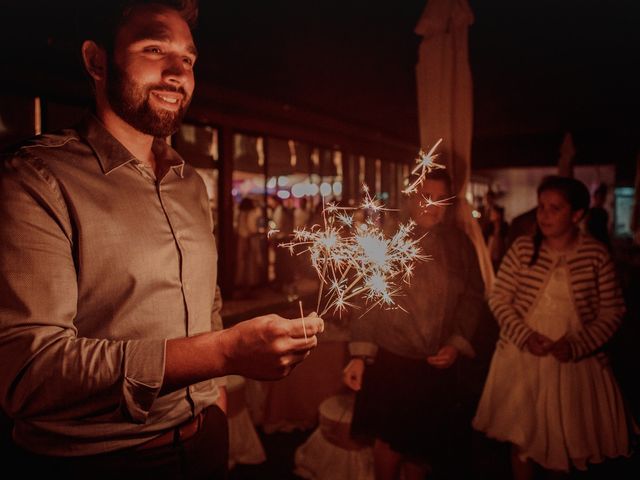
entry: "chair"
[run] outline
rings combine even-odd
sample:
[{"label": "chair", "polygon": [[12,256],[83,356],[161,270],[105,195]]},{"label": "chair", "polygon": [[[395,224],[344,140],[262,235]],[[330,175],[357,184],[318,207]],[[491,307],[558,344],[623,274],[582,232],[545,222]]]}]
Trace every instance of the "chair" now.
[{"label": "chair", "polygon": [[305,442],[296,449],[294,460],[294,473],[303,478],[311,480],[374,480],[373,453],[371,444],[350,438],[350,430],[355,396],[351,393],[334,395],[321,402],[318,410],[319,416],[318,426]]}]

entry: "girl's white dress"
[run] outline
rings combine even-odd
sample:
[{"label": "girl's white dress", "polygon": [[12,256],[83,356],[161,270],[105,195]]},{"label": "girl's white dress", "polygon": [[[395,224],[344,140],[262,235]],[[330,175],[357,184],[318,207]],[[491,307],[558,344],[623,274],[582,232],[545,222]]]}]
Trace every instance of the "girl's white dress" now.
[{"label": "girl's white dress", "polygon": [[[519,447],[522,461],[529,458],[549,470],[568,471],[572,466],[581,470],[587,469],[587,463],[599,463],[607,458],[629,454],[629,423],[622,396],[610,368],[594,357],[588,357],[579,361],[559,362],[551,355],[540,357],[519,349],[508,341],[500,340],[494,354],[486,382],[473,423],[474,428],[497,440],[511,442]],[[555,267],[546,286],[525,321],[530,327],[556,341],[565,334],[582,328],[571,297],[568,268],[562,256],[558,255]]]}]

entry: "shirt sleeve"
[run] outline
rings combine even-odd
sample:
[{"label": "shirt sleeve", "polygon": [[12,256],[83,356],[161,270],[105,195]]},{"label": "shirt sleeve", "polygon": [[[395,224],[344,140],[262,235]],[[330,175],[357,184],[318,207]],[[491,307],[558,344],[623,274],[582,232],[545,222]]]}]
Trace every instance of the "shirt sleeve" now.
[{"label": "shirt sleeve", "polygon": [[584,323],[583,328],[567,336],[574,360],[578,360],[592,354],[610,340],[613,335],[619,328],[626,309],[621,289],[616,275],[614,263],[608,253],[602,252],[603,261],[597,270],[596,277],[598,311],[595,320]]},{"label": "shirt sleeve", "polygon": [[520,260],[517,251],[521,241],[517,239],[507,252],[501,264],[493,287],[489,297],[489,306],[500,327],[500,337],[514,344],[520,349],[524,349],[527,341],[533,331],[523,320],[513,306],[517,285],[518,284],[517,273],[520,267]]},{"label": "shirt sleeve", "polygon": [[[211,314],[211,325],[212,331],[218,331],[224,328],[222,319],[221,315],[222,303],[222,299],[221,292],[219,286],[216,286],[214,301]],[[227,376],[223,377],[218,377],[214,379],[217,386],[222,387],[226,387],[228,382],[227,381]]]},{"label": "shirt sleeve", "polygon": [[78,337],[76,325],[78,294],[78,277],[81,273],[81,264],[74,254],[74,228],[64,200],[64,192],[41,160],[22,152],[5,161],[0,172],[0,289],[0,355],[3,364],[0,370],[0,400],[5,413],[14,418],[74,418],[112,410],[114,414],[136,422],[144,422],[163,383],[165,340],[119,341]]},{"label": "shirt sleeve", "polygon": [[478,326],[484,300],[484,285],[475,249],[466,234],[462,233],[460,251],[455,253],[464,258],[463,267],[464,283],[463,294],[457,298],[455,313],[455,324],[452,335],[445,340],[445,344],[454,346],[464,355],[468,357],[475,357],[475,352],[470,342]]}]

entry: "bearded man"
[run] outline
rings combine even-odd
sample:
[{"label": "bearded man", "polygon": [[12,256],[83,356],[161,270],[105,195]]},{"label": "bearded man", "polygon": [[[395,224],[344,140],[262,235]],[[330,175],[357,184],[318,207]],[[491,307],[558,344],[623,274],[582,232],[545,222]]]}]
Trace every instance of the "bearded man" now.
[{"label": "bearded man", "polygon": [[43,472],[60,478],[226,478],[228,444],[224,392],[220,378],[233,373],[260,380],[282,378],[314,348],[324,322],[316,316],[292,320],[273,315],[254,318],[223,330],[219,313],[221,304],[216,281],[216,249],[205,187],[198,174],[163,140],[178,129],[194,91],[194,65],[198,56],[191,32],[195,9],[189,1],[103,1],[111,12],[93,11],[97,21],[81,45],[82,59],[94,86],[95,100],[93,112],[74,128],[33,138],[3,158],[0,182],[0,400],[3,412],[12,419],[14,452],[21,475],[30,478]]}]

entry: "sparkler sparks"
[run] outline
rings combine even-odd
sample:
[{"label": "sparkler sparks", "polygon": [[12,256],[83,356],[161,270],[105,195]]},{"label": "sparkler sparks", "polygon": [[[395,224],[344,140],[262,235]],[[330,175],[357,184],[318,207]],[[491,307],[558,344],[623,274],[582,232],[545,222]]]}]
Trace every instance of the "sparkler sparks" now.
[{"label": "sparkler sparks", "polygon": [[435,150],[440,144],[442,142],[442,138],[436,142],[428,152],[421,150],[416,161],[417,164],[411,172],[411,176],[418,175],[418,178],[405,188],[402,192],[408,194],[416,193],[418,187],[422,184],[425,179],[427,174],[436,169],[445,169],[444,165],[436,163],[435,160],[439,154],[434,154]]},{"label": "sparkler sparks", "polygon": [[[322,225],[314,225],[309,228],[298,228],[293,232],[291,242],[279,243],[279,247],[288,248],[291,254],[309,253],[311,264],[320,281],[316,310],[321,316],[332,310],[339,314],[349,308],[364,305],[367,309],[361,316],[367,314],[373,307],[392,308],[403,308],[393,300],[402,293],[402,284],[409,284],[417,262],[430,260],[431,256],[424,254],[419,246],[421,238],[412,238],[416,223],[412,220],[399,226],[396,232],[390,237],[385,235],[377,221],[381,213],[395,211],[384,207],[383,203],[370,194],[367,185],[363,185],[363,199],[357,207],[343,207],[332,201],[325,206],[323,195]],[[418,193],[421,185],[433,170],[444,169],[444,165],[434,162],[438,155],[434,152],[443,140],[439,139],[428,152],[420,151],[410,176],[412,180],[402,192],[407,195]],[[448,206],[455,197],[433,200],[430,196],[420,195],[419,206],[423,208]],[[278,232],[273,230],[270,235]]]},{"label": "sparkler sparks", "polygon": [[451,200],[455,200],[455,196],[450,197],[438,200],[434,200],[429,196],[424,196],[423,194],[422,199],[425,201],[420,202],[420,206],[424,208],[428,208],[432,206],[440,207],[445,206],[452,205]]},{"label": "sparkler sparks", "polygon": [[348,210],[361,210],[373,215],[383,211],[392,211],[371,195],[365,185],[363,202],[357,207],[341,207],[334,203],[328,204],[323,210],[323,226],[315,225],[308,229],[301,228],[294,231],[292,241],[278,245],[298,254],[309,251],[312,265],[320,280],[317,310],[321,316],[331,310],[339,313],[354,305],[356,297],[371,305],[368,310],[379,305],[385,308],[397,307],[394,298],[402,292],[401,283],[409,283],[415,262],[428,260],[419,247],[420,238],[413,240],[412,235],[415,223],[411,222],[401,225],[393,236],[387,238],[371,216],[358,225]]}]

